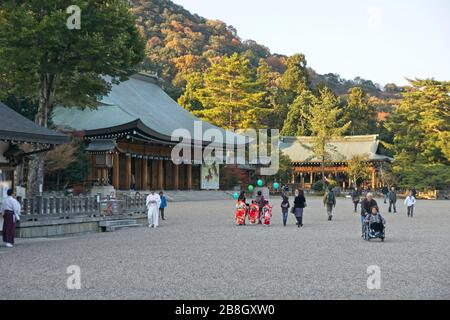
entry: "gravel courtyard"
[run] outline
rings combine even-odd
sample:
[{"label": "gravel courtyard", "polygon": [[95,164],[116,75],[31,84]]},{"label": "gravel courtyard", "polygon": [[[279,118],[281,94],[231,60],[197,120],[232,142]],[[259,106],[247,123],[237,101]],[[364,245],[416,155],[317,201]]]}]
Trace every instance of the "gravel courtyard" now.
[{"label": "gravel courtyard", "polygon": [[[254,226],[236,227],[233,220],[234,201],[168,203],[167,218],[157,230],[142,227],[107,233],[90,234],[68,238],[38,239],[18,239],[15,249],[0,248],[0,299],[450,299],[450,201],[418,201],[415,218],[407,219],[403,203],[399,203],[398,215],[387,214],[384,204],[382,212],[387,220],[386,242],[361,240],[359,216],[351,211],[351,200],[339,198],[335,219],[328,223],[320,198],[308,198],[302,230],[296,227],[293,216],[289,214],[289,226],[282,227],[278,197],[271,202],[275,205],[271,227]],[[71,265],[78,265],[81,269],[81,290],[68,290],[66,268]],[[367,267],[375,264],[381,268],[381,290],[367,289]]]}]

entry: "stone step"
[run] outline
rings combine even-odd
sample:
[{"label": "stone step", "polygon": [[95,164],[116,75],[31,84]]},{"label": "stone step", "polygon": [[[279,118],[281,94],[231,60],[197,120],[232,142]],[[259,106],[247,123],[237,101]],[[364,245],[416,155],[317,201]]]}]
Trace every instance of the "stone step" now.
[{"label": "stone step", "polygon": [[[215,191],[201,190],[186,191],[182,190],[175,190],[177,191],[170,190],[164,191],[164,192],[168,202],[173,202],[196,201],[221,200],[228,200],[233,198],[234,191],[225,191],[219,190]],[[118,191],[117,194],[120,195],[129,195],[133,196],[136,192],[122,191]],[[145,195],[149,193],[148,191],[139,191],[140,195]]]},{"label": "stone step", "polygon": [[105,228],[106,233],[107,232],[111,232],[125,228],[141,227],[144,225],[140,224],[139,224],[135,223],[137,224],[120,225],[110,226]]},{"label": "stone step", "polygon": [[125,219],[123,220],[112,220],[100,221],[99,224],[100,227],[108,227],[125,226],[130,225],[137,224],[137,221],[134,219]]}]

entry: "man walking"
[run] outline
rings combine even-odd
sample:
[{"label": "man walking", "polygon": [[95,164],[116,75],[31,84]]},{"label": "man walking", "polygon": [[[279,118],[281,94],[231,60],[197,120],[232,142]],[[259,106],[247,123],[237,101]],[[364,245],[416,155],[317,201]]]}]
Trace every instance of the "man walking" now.
[{"label": "man walking", "polygon": [[352,201],[354,205],[354,211],[356,214],[357,210],[357,208],[359,201],[360,203],[360,197],[361,193],[358,188],[359,187],[355,187],[352,191],[350,195],[352,199]]},{"label": "man walking", "polygon": [[382,191],[384,198],[384,204],[388,203],[387,202],[388,197],[389,189],[387,186],[383,186]]},{"label": "man walking", "polygon": [[333,192],[331,187],[329,187],[328,190],[328,192],[326,192],[323,200],[324,206],[326,206],[327,210],[328,217],[328,221],[331,221],[332,219],[333,214],[332,212],[336,205],[336,198],[334,192]]},{"label": "man walking", "polygon": [[388,194],[389,206],[388,213],[392,212],[392,207],[393,209],[393,213],[397,213],[396,206],[397,199],[397,195],[394,187],[391,187],[391,189]]},{"label": "man walking", "polygon": [[16,227],[16,222],[20,220],[21,205],[13,196],[13,189],[9,189],[7,192],[7,197],[4,201],[2,205],[3,221],[3,241],[8,248],[12,248],[14,244],[15,233]]}]

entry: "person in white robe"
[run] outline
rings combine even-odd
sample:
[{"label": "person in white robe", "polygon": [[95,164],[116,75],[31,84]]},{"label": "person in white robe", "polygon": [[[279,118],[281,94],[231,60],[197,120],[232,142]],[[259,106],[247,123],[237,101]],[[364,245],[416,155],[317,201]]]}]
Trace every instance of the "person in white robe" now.
[{"label": "person in white robe", "polygon": [[160,196],[153,191],[147,196],[146,201],[146,206],[148,210],[148,221],[150,229],[152,227],[157,228],[159,225],[159,210],[161,202],[161,200]]}]

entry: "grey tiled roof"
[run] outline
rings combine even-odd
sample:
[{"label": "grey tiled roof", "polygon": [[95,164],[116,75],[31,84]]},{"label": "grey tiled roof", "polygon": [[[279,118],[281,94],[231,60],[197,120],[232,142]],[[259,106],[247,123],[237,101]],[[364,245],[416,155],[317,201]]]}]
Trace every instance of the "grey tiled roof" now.
[{"label": "grey tiled roof", "polygon": [[[361,135],[359,136],[346,136],[333,139],[332,140],[327,147],[331,160],[335,162],[345,162],[356,156],[367,156],[369,160],[394,160],[391,158],[378,153],[379,140],[377,135]],[[319,160],[314,155],[312,149],[313,141],[313,137],[298,136],[300,137],[283,137],[280,142],[280,148],[283,153],[289,156],[292,162],[318,162]]]},{"label": "grey tiled roof", "polygon": [[6,140],[22,142],[52,144],[60,144],[68,142],[68,137],[62,133],[42,127],[13,110],[4,104],[0,102],[0,140]]},{"label": "grey tiled roof", "polygon": [[169,141],[173,131],[177,129],[186,129],[194,140],[194,122],[201,123],[204,132],[208,129],[219,129],[224,136],[226,131],[196,117],[182,107],[164,92],[154,77],[143,74],[136,74],[126,81],[113,85],[109,95],[100,98],[97,109],[85,109],[56,107],[51,120],[59,127],[75,130],[86,131],[87,136],[91,133],[103,134],[124,128],[136,127],[148,132],[152,136],[165,141]]}]

